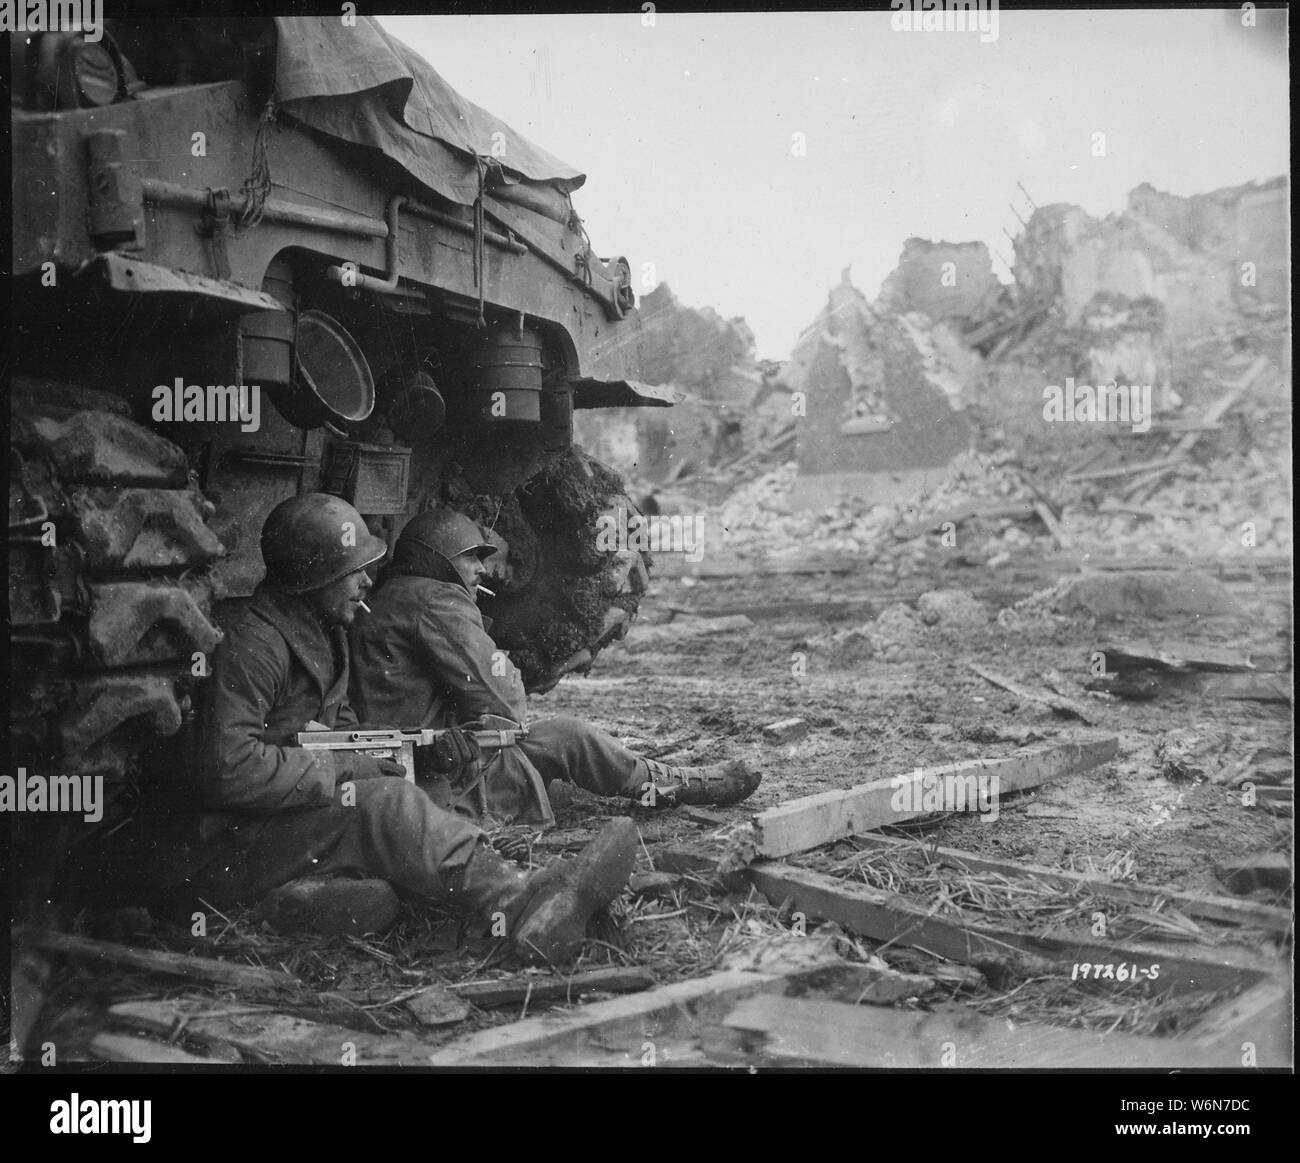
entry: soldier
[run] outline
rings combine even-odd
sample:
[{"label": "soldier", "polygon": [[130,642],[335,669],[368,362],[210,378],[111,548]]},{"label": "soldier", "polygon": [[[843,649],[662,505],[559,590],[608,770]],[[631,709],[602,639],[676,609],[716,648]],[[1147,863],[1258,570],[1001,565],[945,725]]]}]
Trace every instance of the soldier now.
[{"label": "soldier", "polygon": [[[491,716],[525,725],[526,697],[519,673],[491,639],[476,603],[478,582],[488,570],[483,560],[496,552],[473,521],[452,509],[436,509],[417,515],[402,529],[385,580],[372,599],[373,611],[359,616],[352,628],[352,700],[362,718],[408,728],[456,728]],[[517,746],[495,753],[486,774],[490,802],[518,804],[526,781],[519,769],[531,764],[547,783],[565,779],[598,795],[633,797],[649,807],[670,807],[682,804],[731,804],[749,797],[762,779],[739,759],[704,767],[672,767],[635,754],[604,733],[577,718],[557,716],[528,725],[528,735]],[[467,735],[453,732],[463,764],[472,768],[481,761]]]},{"label": "soldier", "polygon": [[346,632],[372,583],[364,569],[386,555],[386,543],[370,534],[356,509],[332,495],[308,494],[281,502],[268,517],[261,538],[267,573],[247,609],[217,649],[199,699],[193,760],[200,796],[212,814],[203,818],[204,843],[188,879],[209,902],[249,902],[297,878],[335,873],[378,877],[417,895],[488,916],[504,915],[508,937],[526,960],[561,962],[576,954],[591,914],[613,901],[628,880],[636,858],[637,830],[630,819],[614,820],[575,858],[526,874],[496,855],[475,823],[439,808],[391,762],[357,753],[308,750],[292,745],[297,733],[312,723],[339,730],[359,724],[347,700],[349,662]]}]

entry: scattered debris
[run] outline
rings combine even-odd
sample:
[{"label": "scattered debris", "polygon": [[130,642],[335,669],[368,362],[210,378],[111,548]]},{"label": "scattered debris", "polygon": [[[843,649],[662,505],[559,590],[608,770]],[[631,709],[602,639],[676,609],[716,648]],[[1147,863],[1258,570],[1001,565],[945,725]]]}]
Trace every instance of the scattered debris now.
[{"label": "scattered debris", "polygon": [[[648,872],[644,873],[634,873],[628,885],[629,892],[636,897],[661,897],[674,891],[680,884],[680,878],[672,872]],[[687,809],[682,809],[683,815]]]},{"label": "scattered debris", "polygon": [[242,1064],[243,1057],[234,1048],[215,1046],[205,1055],[195,1054],[171,1044],[149,1039],[105,1031],[96,1035],[89,1044],[89,1051],[94,1058],[114,1062],[165,1065],[185,1065],[210,1066],[221,1063]]},{"label": "scattered debris", "polygon": [[1238,649],[1175,641],[1166,641],[1156,644],[1144,639],[1110,639],[1099,648],[1100,662],[1103,673],[1122,673],[1149,668],[1178,671],[1197,670],[1216,672],[1241,672],[1257,669],[1251,655]]},{"label": "scattered debris", "polygon": [[762,729],[763,737],[771,742],[780,743],[786,743],[795,741],[804,737],[809,733],[809,726],[806,720],[798,718],[790,718],[766,725]]},{"label": "scattered debris", "polygon": [[[1109,976],[1117,989],[1131,984],[1157,994],[1173,989],[1218,990],[1261,980],[1275,967],[1223,948],[1163,947],[1102,941],[1086,936],[1046,936],[1022,932],[1005,925],[992,925],[960,915],[953,918],[935,915],[934,910],[898,895],[787,864],[760,861],[748,871],[755,886],[774,903],[786,901],[809,916],[833,920],[850,931],[872,939],[915,946],[951,960],[971,963],[974,958],[991,958],[1008,963],[1018,973],[1056,975],[1077,964],[1126,966],[1121,977]],[[1149,967],[1159,966],[1153,977]]]},{"label": "scattered debris", "polygon": [[1010,692],[1023,699],[1044,704],[1061,714],[1079,719],[1088,724],[1096,723],[1097,718],[1090,709],[1075,700],[1068,699],[1046,691],[1029,688],[987,668],[974,663],[968,663],[967,668],[994,685]]},{"label": "scattered debris", "polygon": [[404,1003],[422,1026],[433,1027],[459,1023],[469,1015],[469,1003],[458,990],[454,993],[443,984],[435,984],[423,988],[413,996],[406,998]]},{"label": "scattered debris", "polygon": [[905,856],[915,862],[926,865],[938,863],[973,872],[988,872],[1050,884],[1080,895],[1143,905],[1158,909],[1164,903],[1176,906],[1187,914],[1233,925],[1257,927],[1281,934],[1289,931],[1292,919],[1288,910],[1246,902],[1191,894],[1168,888],[1102,879],[1096,876],[1056,870],[1010,861],[992,859],[973,853],[870,834],[859,837],[856,841],[870,849],[882,849]]},{"label": "scattered debris", "polygon": [[1222,583],[1204,573],[1191,570],[1154,570],[1082,575],[1058,593],[1054,606],[1057,612],[1065,614],[1086,613],[1098,619],[1105,619],[1141,616],[1158,618],[1185,614],[1218,615],[1232,612],[1236,607],[1236,599]]},{"label": "scattered debris", "polygon": [[717,812],[694,805],[688,805],[679,809],[680,814],[696,823],[713,828],[722,827],[728,823],[728,818]]},{"label": "scattered debris", "polygon": [[1285,891],[1291,887],[1293,878],[1291,865],[1286,855],[1280,852],[1263,852],[1234,861],[1221,863],[1215,867],[1215,875],[1233,893],[1243,895],[1258,889]]},{"label": "scattered debris", "polygon": [[182,1027],[187,1038],[204,1046],[237,1050],[244,1059],[257,1063],[278,1064],[401,1066],[427,1065],[429,1047],[411,1034],[375,1034],[286,1015],[261,1006],[217,1007],[206,1001],[171,1000],[122,1002],[109,1007],[108,1020],[123,1028],[169,1036]]},{"label": "scattered debris", "polygon": [[965,630],[984,625],[989,621],[989,614],[985,607],[966,590],[931,590],[917,599],[917,610],[923,622],[928,626],[936,626],[955,631]]},{"label": "scattered debris", "polygon": [[[689,1047],[690,1035],[705,1015],[728,1009],[736,1000],[780,980],[780,974],[729,970],[631,996],[595,1003],[575,1013],[538,1017],[483,1031],[445,1047],[426,1059],[433,1066],[508,1065],[555,1066],[588,1066],[599,1063],[627,1065],[683,1065],[699,1058]],[[652,1043],[653,1061],[645,1061],[647,1039]]]},{"label": "scattered debris", "polygon": [[566,975],[523,975],[455,986],[453,991],[456,998],[482,1008],[526,1003],[576,1002],[595,993],[626,993],[651,988],[654,984],[654,976],[644,968],[632,966],[579,971]]},{"label": "scattered debris", "polygon": [[298,990],[301,984],[297,979],[285,973],[167,951],[138,949],[55,931],[34,931],[23,934],[25,941],[33,947],[53,955],[121,965],[165,976],[179,977],[198,982],[208,982],[250,990]]}]

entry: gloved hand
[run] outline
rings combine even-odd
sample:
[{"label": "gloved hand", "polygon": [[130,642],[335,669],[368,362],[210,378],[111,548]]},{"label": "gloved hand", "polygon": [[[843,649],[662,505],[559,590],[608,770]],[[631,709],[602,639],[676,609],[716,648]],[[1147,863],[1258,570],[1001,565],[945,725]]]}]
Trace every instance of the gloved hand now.
[{"label": "gloved hand", "polygon": [[436,773],[454,776],[459,774],[481,760],[481,750],[477,742],[467,732],[454,728],[448,728],[436,738],[431,748],[430,766]]},{"label": "gloved hand", "polygon": [[337,783],[387,777],[405,778],[405,768],[395,760],[370,756],[360,752],[344,751],[322,752],[317,759],[317,763],[325,763],[333,773]]}]

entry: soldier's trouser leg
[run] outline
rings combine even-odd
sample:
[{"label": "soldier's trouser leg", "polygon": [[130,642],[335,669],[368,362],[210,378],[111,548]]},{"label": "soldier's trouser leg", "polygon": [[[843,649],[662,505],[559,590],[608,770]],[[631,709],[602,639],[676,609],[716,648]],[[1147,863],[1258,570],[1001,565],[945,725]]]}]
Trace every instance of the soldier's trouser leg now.
[{"label": "soldier's trouser leg", "polygon": [[580,787],[602,796],[625,796],[638,794],[645,777],[638,772],[636,755],[606,733],[581,720],[568,716],[558,716],[530,724],[528,735],[518,745],[541,774],[548,785],[554,779],[570,780]]},{"label": "soldier's trouser leg", "polygon": [[215,840],[215,853],[190,879],[195,890],[214,904],[252,902],[273,888],[300,877],[347,872],[380,878],[418,895],[438,900],[446,895],[448,878],[465,867],[483,833],[467,820],[437,807],[417,786],[395,777],[355,781],[355,804],[345,807],[339,794],[330,806],[253,819]]}]

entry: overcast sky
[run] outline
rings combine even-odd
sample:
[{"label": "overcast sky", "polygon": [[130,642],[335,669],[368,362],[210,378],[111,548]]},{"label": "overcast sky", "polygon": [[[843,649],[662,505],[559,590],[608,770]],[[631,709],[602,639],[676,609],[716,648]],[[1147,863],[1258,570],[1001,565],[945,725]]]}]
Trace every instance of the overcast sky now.
[{"label": "overcast sky", "polygon": [[[1012,258],[1003,228],[1014,234],[1028,207],[1019,180],[1037,203],[1072,202],[1099,216],[1123,209],[1128,190],[1144,181],[1182,196],[1289,172],[1289,115],[1286,47],[1264,19],[1253,29],[1225,11],[1000,11],[997,40],[982,44],[978,33],[892,31],[889,13],[656,14],[655,27],[645,27],[637,3],[627,15],[382,17],[381,24],[421,53],[453,87],[589,177],[574,199],[598,253],[627,255],[639,293],[644,262],[686,303],[744,317],[755,333],[760,357],[784,359],[847,265],[857,286],[873,298],[910,235],[953,241],[977,239]],[[803,134],[807,153],[795,156],[795,133]],[[1093,156],[1098,133],[1105,135],[1104,156]]]}]

